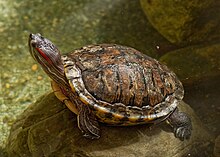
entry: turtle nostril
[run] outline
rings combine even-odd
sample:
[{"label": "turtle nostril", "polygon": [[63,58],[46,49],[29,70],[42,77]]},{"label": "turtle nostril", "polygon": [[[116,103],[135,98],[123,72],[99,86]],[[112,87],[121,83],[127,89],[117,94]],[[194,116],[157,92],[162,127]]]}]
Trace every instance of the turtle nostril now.
[{"label": "turtle nostril", "polygon": [[31,34],[28,36],[32,39],[33,34]]},{"label": "turtle nostril", "polygon": [[31,33],[29,36],[29,37],[31,40],[35,39],[35,35]]}]

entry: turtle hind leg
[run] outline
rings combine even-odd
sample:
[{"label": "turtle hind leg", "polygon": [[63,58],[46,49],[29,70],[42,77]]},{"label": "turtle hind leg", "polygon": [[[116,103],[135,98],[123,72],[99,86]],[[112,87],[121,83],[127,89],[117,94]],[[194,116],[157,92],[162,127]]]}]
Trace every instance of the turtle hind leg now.
[{"label": "turtle hind leg", "polygon": [[191,119],[189,117],[186,113],[182,112],[179,111],[177,107],[176,110],[168,117],[168,121],[173,128],[174,129],[174,133],[175,137],[176,137],[183,141],[183,140],[188,139],[190,138],[192,129]]},{"label": "turtle hind leg", "polygon": [[83,133],[85,138],[86,137],[92,139],[96,139],[100,138],[100,131],[98,122],[94,114],[90,111],[89,107],[83,104],[79,106],[77,119],[78,121],[78,126]]}]

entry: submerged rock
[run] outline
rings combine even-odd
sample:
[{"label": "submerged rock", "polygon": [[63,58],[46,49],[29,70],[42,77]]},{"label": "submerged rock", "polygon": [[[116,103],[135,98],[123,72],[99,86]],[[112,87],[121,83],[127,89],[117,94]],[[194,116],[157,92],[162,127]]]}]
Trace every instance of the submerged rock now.
[{"label": "submerged rock", "polygon": [[220,43],[216,43],[218,44],[208,45],[193,46],[185,48],[184,48],[170,52],[161,57],[159,60],[164,63],[177,74],[178,77],[185,83],[190,83],[194,82],[198,80],[202,80],[207,79],[213,77],[220,76]]},{"label": "submerged rock", "polygon": [[168,40],[173,43],[179,44],[183,44],[196,43],[204,41],[212,41],[220,37],[220,25],[219,21],[220,15],[220,2],[216,0],[193,0],[195,1],[187,0],[183,1],[179,0],[140,0],[143,9],[148,19],[157,30]]},{"label": "submerged rock", "polygon": [[12,127],[10,135],[6,149],[7,149],[9,156],[14,157],[20,156],[24,157],[55,156],[107,156],[111,157],[116,156],[134,156],[167,157],[174,156],[176,157],[189,155],[193,156],[194,154],[201,155],[211,154],[213,145],[213,139],[203,127],[200,121],[189,106],[183,102],[180,105],[180,110],[187,112],[191,116],[193,127],[193,131],[190,140],[184,142],[174,137],[170,127],[162,123],[156,126],[151,126],[150,128],[146,125],[127,127],[121,127],[101,125],[102,134],[100,139],[96,140],[92,140],[84,138],[77,126],[76,116],[72,113],[55,97],[53,93],[49,93],[39,98],[37,102],[29,106],[25,112],[19,117]]}]

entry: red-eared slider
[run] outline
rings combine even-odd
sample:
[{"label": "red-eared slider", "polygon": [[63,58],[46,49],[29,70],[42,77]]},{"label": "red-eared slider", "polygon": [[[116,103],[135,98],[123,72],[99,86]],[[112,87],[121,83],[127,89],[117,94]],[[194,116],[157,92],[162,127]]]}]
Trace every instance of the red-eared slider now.
[{"label": "red-eared slider", "polygon": [[157,60],[151,58],[130,47],[122,46],[114,44],[102,44],[85,46],[66,55],[61,55],[60,52],[53,43],[39,34],[30,34],[29,41],[30,52],[33,58],[41,65],[43,69],[53,81],[52,86],[54,92],[58,99],[65,103],[68,108],[73,112],[77,114],[78,126],[85,136],[91,138],[100,138],[99,121],[107,124],[127,126],[148,123],[157,123],[166,120],[173,127],[175,136],[182,140],[189,138],[192,130],[191,121],[187,114],[179,111],[177,106],[182,99],[184,94],[183,86],[175,74],[164,65],[160,64]]}]

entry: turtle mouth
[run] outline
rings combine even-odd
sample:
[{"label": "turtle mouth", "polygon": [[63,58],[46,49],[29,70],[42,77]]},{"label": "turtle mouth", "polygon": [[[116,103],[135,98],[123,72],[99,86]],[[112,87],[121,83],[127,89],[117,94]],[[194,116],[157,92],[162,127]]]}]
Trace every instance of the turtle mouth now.
[{"label": "turtle mouth", "polygon": [[32,57],[36,60],[36,58],[34,54],[34,50],[35,44],[33,44],[32,34],[30,34],[29,40],[28,45],[29,43],[29,51]]},{"label": "turtle mouth", "polygon": [[39,48],[40,47],[40,43],[42,43],[44,39],[41,35],[42,34],[36,33],[38,34],[30,34],[29,37],[29,46],[36,48]]},{"label": "turtle mouth", "polygon": [[35,35],[34,34],[30,34],[29,37],[29,46],[33,47],[37,46],[36,45]]},{"label": "turtle mouth", "polygon": [[36,55],[36,51],[35,53],[36,49],[36,48],[40,48],[40,42],[41,44],[43,40],[43,36],[42,38],[41,34],[37,33],[38,34],[30,34],[29,37],[29,43],[28,41],[29,46],[29,50],[32,57],[36,60],[37,60]]}]

